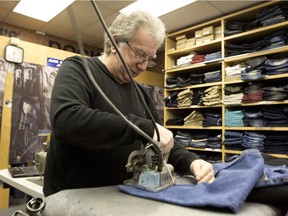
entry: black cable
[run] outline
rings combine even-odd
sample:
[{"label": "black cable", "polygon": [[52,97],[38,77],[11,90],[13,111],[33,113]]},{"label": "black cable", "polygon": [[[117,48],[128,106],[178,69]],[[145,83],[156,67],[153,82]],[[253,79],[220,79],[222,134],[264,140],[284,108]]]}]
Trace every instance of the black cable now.
[{"label": "black cable", "polygon": [[[100,87],[94,78],[89,66],[87,60],[84,56],[85,55],[81,34],[79,30],[78,25],[73,12],[71,8],[69,6],[68,11],[72,25],[73,25],[79,47],[80,53],[81,54],[84,65],[85,70],[88,76],[88,77],[94,86],[99,92],[100,94],[107,102],[120,117],[122,117],[125,122],[133,129],[139,134],[149,141],[154,147],[158,153],[159,159],[159,165],[158,170],[162,172],[163,164],[163,156],[160,149],[158,144],[148,135],[144,132],[138,127],[136,126],[125,117],[110,100],[105,94]],[[121,60],[125,66],[126,70],[130,71],[119,50],[115,42],[111,36],[113,42],[112,42]],[[102,16],[98,18],[104,22]],[[154,120],[156,131],[158,131],[156,125]],[[100,13],[98,9],[96,4],[96,10]],[[136,89],[140,92],[138,88],[136,88]],[[157,132],[159,138],[159,132]],[[151,111],[148,108],[149,112]],[[151,116],[153,115],[150,112]],[[153,118],[152,123],[154,119],[155,118]],[[143,100],[145,103],[144,99]]]},{"label": "black cable", "polygon": [[109,38],[109,39],[113,45],[120,59],[123,64],[128,75],[134,87],[137,91],[141,99],[146,111],[149,115],[149,117],[150,117],[157,134],[157,140],[160,144],[160,138],[159,131],[156,125],[155,120],[148,107],[144,99],[142,94],[139,89],[134,79],[131,74],[131,72],[124,59],[116,43],[108,29],[108,28],[97,5],[95,0],[91,0],[91,2],[96,13],[101,23],[104,30]]}]

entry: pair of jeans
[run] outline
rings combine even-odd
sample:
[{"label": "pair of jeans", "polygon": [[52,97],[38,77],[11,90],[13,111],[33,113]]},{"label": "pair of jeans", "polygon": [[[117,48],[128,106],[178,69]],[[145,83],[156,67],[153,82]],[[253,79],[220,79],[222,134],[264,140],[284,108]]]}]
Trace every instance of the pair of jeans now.
[{"label": "pair of jeans", "polygon": [[264,164],[263,159],[258,150],[245,150],[240,156],[230,163],[217,163],[213,165],[216,172],[215,177],[216,177],[215,181],[211,183],[185,184],[178,184],[176,179],[176,184],[164,190],[157,193],[131,186],[125,185],[118,185],[119,190],[134,196],[142,197],[188,207],[201,207],[210,206],[218,208],[229,208],[232,212],[237,213],[245,201],[247,197],[262,174],[264,169]]}]

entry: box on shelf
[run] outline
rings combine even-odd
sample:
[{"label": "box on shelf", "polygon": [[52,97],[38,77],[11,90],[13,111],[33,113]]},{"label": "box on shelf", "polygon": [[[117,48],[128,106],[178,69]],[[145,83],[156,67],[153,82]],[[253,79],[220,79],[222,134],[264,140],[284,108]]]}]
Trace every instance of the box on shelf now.
[{"label": "box on shelf", "polygon": [[203,30],[197,30],[199,31],[195,31],[195,38],[199,38],[203,36]]},{"label": "box on shelf", "polygon": [[218,26],[214,28],[214,34],[216,35],[220,34],[221,36],[222,32],[221,26]]},{"label": "box on shelf", "polygon": [[203,28],[203,36],[214,34],[214,27],[213,26],[210,26]]},{"label": "box on shelf", "polygon": [[195,40],[195,44],[198,45],[203,43],[203,37],[199,37],[201,38],[196,38]]},{"label": "box on shelf", "polygon": [[177,37],[176,36],[176,41],[184,39],[186,39],[186,35],[181,35]]},{"label": "box on shelf", "polygon": [[190,47],[194,45],[195,45],[195,38],[190,38],[186,40],[186,47]]},{"label": "box on shelf", "polygon": [[176,45],[186,43],[187,39],[185,38],[183,39],[181,39],[176,41]]},{"label": "box on shelf", "polygon": [[214,34],[213,34],[211,35],[210,35],[203,37],[203,39],[202,43],[206,43],[210,42],[214,40]]},{"label": "box on shelf", "polygon": [[186,43],[182,43],[180,44],[176,44],[176,49],[179,50],[177,49],[182,49],[186,47]]}]

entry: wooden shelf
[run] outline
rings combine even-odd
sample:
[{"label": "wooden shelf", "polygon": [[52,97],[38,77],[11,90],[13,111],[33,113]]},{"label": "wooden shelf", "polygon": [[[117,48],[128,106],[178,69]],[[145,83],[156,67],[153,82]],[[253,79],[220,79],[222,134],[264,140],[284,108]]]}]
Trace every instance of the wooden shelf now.
[{"label": "wooden shelf", "polygon": [[[189,89],[193,90],[201,88],[208,88],[217,85],[222,87],[222,101],[225,97],[224,88],[229,85],[244,85],[252,81],[242,81],[240,75],[232,77],[226,77],[225,72],[226,67],[235,65],[244,62],[249,59],[262,56],[271,57],[277,54],[288,54],[288,45],[280,47],[232,56],[225,56],[225,45],[228,43],[242,44],[263,39],[265,37],[270,35],[275,32],[288,29],[288,21],[282,22],[268,26],[260,27],[244,32],[228,36],[224,36],[225,24],[229,21],[246,21],[251,20],[254,16],[256,19],[256,14],[265,9],[277,5],[284,5],[286,1],[271,1],[267,2],[259,2],[259,4],[253,7],[230,14],[217,19],[184,29],[167,35],[165,42],[165,79],[184,76],[186,77],[190,74],[195,73],[203,73],[218,70],[222,71],[222,78],[220,82],[198,84],[177,88],[165,88],[164,97],[171,95],[175,91],[181,91]],[[175,118],[180,116],[184,117],[189,114],[194,110],[201,110],[217,109],[221,111],[222,115],[222,126],[202,127],[204,126],[164,126],[173,131],[183,130],[187,131],[200,130],[210,131],[214,130],[220,132],[222,136],[222,141],[224,141],[225,131],[251,131],[267,133],[272,133],[277,132],[285,134],[288,132],[288,125],[284,127],[225,127],[225,111],[228,109],[247,109],[251,107],[263,107],[288,105],[288,98],[283,101],[263,101],[255,103],[226,104],[222,103],[214,106],[204,106],[192,105],[188,107],[164,107],[164,123],[170,118]],[[176,38],[184,34],[188,38],[194,37],[196,31],[200,30],[210,25],[222,29],[221,36],[215,40],[204,44],[191,46],[178,50],[176,48]],[[206,62],[175,67],[176,59],[194,52],[206,54],[221,51],[221,58],[211,62]],[[261,80],[254,81],[268,84],[280,81],[288,81],[288,69],[286,73],[274,75],[267,75]],[[223,163],[226,154],[240,154],[244,151],[227,150],[223,145],[222,149],[216,150],[204,148],[196,148],[188,147],[189,150],[207,152],[219,152],[222,156]],[[270,154],[276,157],[283,158],[288,158],[287,154]]]}]

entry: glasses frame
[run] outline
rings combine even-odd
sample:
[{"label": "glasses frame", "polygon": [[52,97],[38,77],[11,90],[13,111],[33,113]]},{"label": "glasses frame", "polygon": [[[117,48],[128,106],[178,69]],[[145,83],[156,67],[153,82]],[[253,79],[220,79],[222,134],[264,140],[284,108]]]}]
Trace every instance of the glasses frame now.
[{"label": "glasses frame", "polygon": [[147,62],[148,63],[147,66],[148,68],[152,68],[152,67],[156,66],[156,62],[155,62],[148,58],[148,59],[143,56],[139,54],[135,51],[134,51],[129,43],[130,42],[126,42],[126,43],[130,49],[133,53],[135,58],[136,59],[140,62],[138,63],[142,63]]}]

